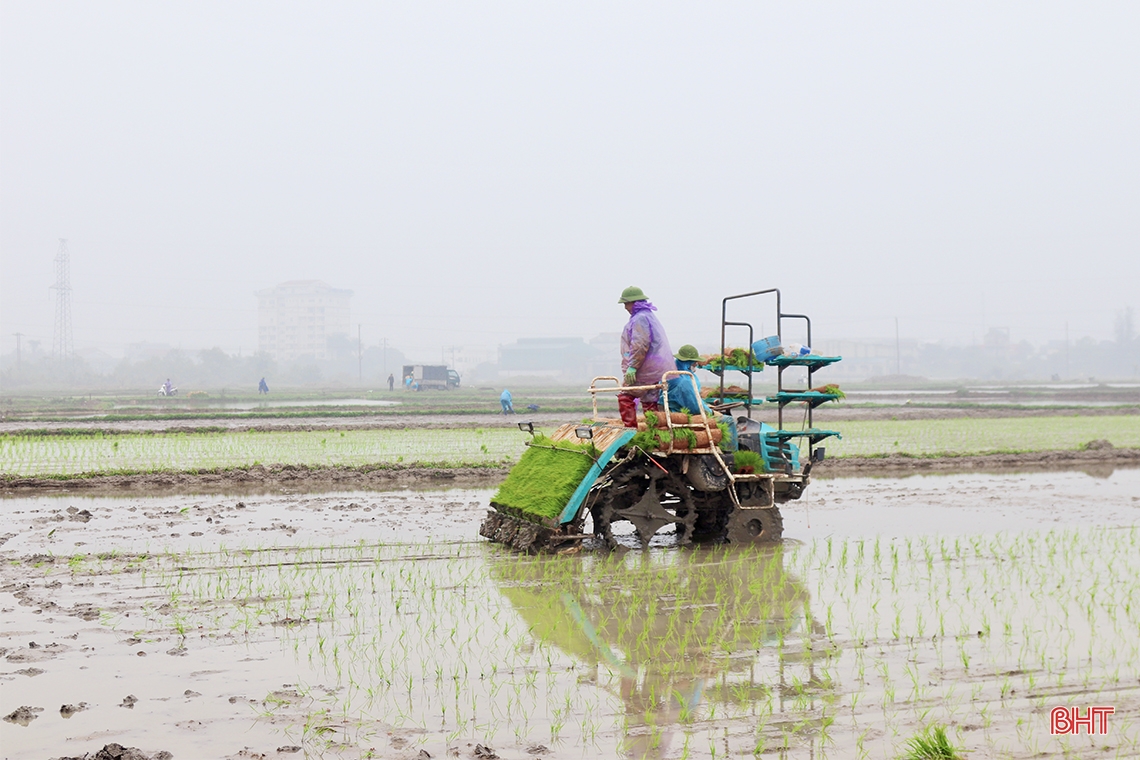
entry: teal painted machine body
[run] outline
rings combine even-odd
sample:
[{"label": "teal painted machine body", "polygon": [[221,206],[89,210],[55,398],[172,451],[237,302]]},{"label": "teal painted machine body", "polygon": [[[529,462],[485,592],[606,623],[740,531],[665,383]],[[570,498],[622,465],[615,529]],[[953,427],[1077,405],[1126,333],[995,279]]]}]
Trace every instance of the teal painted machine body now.
[{"label": "teal painted machine body", "polygon": [[783,473],[787,471],[787,465],[790,464],[792,472],[800,471],[799,446],[786,439],[782,440],[778,437],[770,434],[778,431],[767,423],[761,423],[761,429],[759,437],[760,453],[764,461],[765,472],[772,473]]},{"label": "teal painted machine body", "polygon": [[560,515],[559,520],[559,525],[566,525],[570,523],[576,518],[584,503],[586,496],[605,467],[611,460],[621,447],[634,437],[636,430],[630,429],[623,433],[604,450],[588,471]]}]

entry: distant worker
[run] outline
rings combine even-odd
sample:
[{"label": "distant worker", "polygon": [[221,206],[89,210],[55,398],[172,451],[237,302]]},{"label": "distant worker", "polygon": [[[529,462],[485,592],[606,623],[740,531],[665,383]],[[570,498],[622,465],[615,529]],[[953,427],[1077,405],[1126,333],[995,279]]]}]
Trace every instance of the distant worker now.
[{"label": "distant worker", "polygon": [[501,407],[502,408],[501,413],[505,415],[508,414],[514,414],[512,399],[512,395],[508,389],[504,389],[500,397]]},{"label": "distant worker", "polygon": [[[669,412],[686,412],[693,415],[706,415],[712,420],[728,424],[730,449],[735,450],[737,443],[737,428],[735,420],[729,415],[718,415],[698,396],[699,382],[695,390],[693,378],[682,376],[670,378],[667,382]],[[676,370],[695,373],[695,366],[700,362],[700,356],[696,348],[690,344],[683,345],[674,357]]]},{"label": "distant worker", "polygon": [[268,386],[264,377],[259,382],[258,390],[259,394],[268,394],[269,390]]},{"label": "distant worker", "polygon": [[[623,382],[625,386],[646,386],[660,383],[663,373],[674,369],[674,360],[664,328],[654,314],[657,308],[649,302],[640,287],[629,286],[622,293],[618,303],[623,304],[630,317],[622,332],[621,343]],[[619,412],[624,425],[633,428],[637,427],[637,400],[640,399],[643,411],[658,411],[659,390],[655,389],[624,391],[618,394]]]},{"label": "distant worker", "polygon": [[394,390],[394,375],[390,373],[389,377],[387,381],[390,392]]},{"label": "distant worker", "polygon": [[168,377],[161,388],[162,395],[166,396],[170,396],[174,395],[174,388],[172,385],[171,381]]}]

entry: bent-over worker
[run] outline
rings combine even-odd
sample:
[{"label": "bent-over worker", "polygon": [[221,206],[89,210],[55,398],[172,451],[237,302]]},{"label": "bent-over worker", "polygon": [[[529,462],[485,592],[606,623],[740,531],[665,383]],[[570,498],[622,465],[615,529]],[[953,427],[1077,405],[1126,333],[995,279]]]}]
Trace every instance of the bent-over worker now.
[{"label": "bent-over worker", "polygon": [[[660,383],[663,374],[673,368],[673,357],[665,331],[655,314],[656,308],[648,301],[641,288],[629,286],[622,293],[619,301],[631,316],[622,332],[621,342],[623,381],[625,386],[654,385]],[[625,426],[637,428],[637,399],[641,400],[642,409],[649,411],[658,411],[659,390],[622,391],[618,395],[620,416]]]}]

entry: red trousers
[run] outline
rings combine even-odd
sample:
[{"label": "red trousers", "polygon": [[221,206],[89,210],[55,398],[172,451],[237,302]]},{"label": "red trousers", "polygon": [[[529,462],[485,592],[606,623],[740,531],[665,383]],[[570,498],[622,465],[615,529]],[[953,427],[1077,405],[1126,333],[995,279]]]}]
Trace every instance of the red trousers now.
[{"label": "red trousers", "polygon": [[[633,428],[637,428],[637,418],[636,397],[627,393],[619,393],[617,397],[618,401],[620,416],[625,427]],[[646,401],[642,399],[642,408],[646,411],[659,411],[659,404],[655,401]]]}]

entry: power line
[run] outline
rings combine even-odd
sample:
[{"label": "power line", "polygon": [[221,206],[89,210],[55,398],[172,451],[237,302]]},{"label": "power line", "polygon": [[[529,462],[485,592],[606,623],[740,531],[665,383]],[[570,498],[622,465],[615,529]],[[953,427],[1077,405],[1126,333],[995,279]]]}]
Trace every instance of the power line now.
[{"label": "power line", "polygon": [[20,332],[12,333],[16,338],[16,372],[18,376],[21,369],[21,341],[25,334]]},{"label": "power line", "polygon": [[69,254],[66,239],[60,238],[58,251],[54,260],[56,265],[56,282],[49,288],[56,291],[55,296],[56,303],[52,353],[55,360],[63,364],[71,359],[74,352],[71,317],[71,296]]}]

